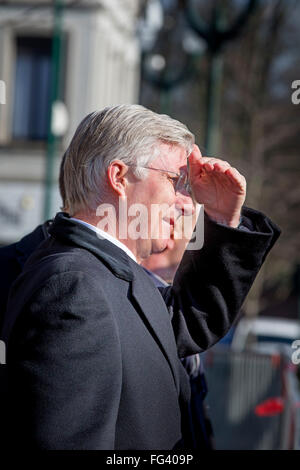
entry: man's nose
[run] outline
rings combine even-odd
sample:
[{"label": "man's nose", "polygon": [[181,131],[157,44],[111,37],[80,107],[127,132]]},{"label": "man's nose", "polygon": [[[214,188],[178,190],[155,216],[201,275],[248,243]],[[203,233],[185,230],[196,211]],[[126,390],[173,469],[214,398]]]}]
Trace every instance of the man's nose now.
[{"label": "man's nose", "polygon": [[195,212],[195,206],[191,197],[188,193],[189,192],[178,192],[177,191],[176,196],[175,206],[178,212],[180,212],[180,215],[189,216],[193,215]]}]

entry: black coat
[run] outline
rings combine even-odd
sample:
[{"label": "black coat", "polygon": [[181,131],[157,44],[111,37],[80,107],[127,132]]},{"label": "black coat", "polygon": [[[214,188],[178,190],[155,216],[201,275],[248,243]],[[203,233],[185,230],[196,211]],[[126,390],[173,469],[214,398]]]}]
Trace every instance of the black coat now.
[{"label": "black coat", "polygon": [[7,246],[0,247],[0,264],[1,268],[0,273],[0,327],[1,327],[4,315],[6,309],[9,292],[12,284],[21,272],[25,263],[32,252],[36,249],[38,245],[48,237],[48,229],[50,225],[50,221],[46,221],[43,225],[39,225],[34,231],[27,235],[17,242]]},{"label": "black coat", "polygon": [[279,230],[268,218],[255,211],[245,208],[244,213],[251,218],[257,231],[251,233],[218,225],[206,219],[204,247],[199,251],[186,251],[172,286],[158,291],[143,269],[123,251],[108,241],[98,239],[94,232],[72,220],[65,214],[58,214],[50,230],[52,236],[40,245],[28,261],[12,289],[2,336],[7,345],[8,394],[5,406],[8,413],[7,431],[8,441],[15,447],[54,449],[169,449],[181,444],[182,432],[185,428],[181,420],[180,408],[190,400],[188,378],[178,358],[203,351],[212,345],[228,331],[263,261],[279,235]]}]

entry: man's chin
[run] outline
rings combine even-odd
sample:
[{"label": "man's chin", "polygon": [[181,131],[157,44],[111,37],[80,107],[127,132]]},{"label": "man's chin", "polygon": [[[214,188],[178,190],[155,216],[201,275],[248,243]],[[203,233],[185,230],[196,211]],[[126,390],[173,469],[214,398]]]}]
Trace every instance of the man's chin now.
[{"label": "man's chin", "polygon": [[167,249],[173,250],[172,249],[174,248],[175,244],[175,243],[174,239],[169,239],[167,242]]},{"label": "man's chin", "polygon": [[157,240],[156,243],[153,243],[152,250],[153,255],[155,253],[157,254],[162,253],[168,250],[169,249],[173,249],[174,245],[175,244],[173,239],[169,239],[165,240]]}]

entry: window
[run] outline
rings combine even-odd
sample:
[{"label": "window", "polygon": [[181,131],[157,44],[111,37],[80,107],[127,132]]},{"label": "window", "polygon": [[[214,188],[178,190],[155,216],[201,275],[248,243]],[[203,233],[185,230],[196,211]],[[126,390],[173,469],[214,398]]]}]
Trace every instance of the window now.
[{"label": "window", "polygon": [[51,85],[51,70],[52,42],[51,38],[45,37],[23,37],[16,37],[16,68],[14,98],[13,121],[12,135],[14,139],[27,140],[43,140],[47,139],[49,116]]}]

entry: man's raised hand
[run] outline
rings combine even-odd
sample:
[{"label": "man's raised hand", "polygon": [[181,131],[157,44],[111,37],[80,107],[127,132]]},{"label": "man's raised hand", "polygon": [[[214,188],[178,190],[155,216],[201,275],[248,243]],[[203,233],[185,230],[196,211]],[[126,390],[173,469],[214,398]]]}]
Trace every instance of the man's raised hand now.
[{"label": "man's raised hand", "polygon": [[199,147],[195,144],[193,150],[189,157],[189,177],[194,199],[200,204],[204,204],[204,209],[207,215],[214,220],[232,227],[237,227],[240,221],[241,209],[246,197],[246,181],[243,175],[242,175],[226,161],[220,159],[209,157],[202,157]]}]

